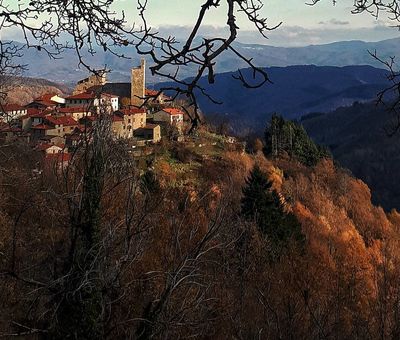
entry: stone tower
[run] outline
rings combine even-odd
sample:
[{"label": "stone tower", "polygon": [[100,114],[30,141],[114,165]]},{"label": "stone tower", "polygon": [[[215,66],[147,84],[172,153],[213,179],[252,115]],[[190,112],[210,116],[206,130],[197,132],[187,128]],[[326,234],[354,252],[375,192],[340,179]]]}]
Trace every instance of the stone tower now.
[{"label": "stone tower", "polygon": [[145,91],[145,72],[146,64],[145,59],[141,59],[141,65],[140,67],[132,68],[131,73],[131,105],[138,107],[139,107],[144,103]]}]

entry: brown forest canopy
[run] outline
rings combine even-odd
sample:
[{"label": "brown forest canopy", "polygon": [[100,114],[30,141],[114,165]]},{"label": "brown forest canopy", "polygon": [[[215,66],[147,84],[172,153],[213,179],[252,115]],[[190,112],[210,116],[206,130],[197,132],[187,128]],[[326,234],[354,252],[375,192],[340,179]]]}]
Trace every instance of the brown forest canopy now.
[{"label": "brown forest canopy", "polygon": [[[68,290],[74,279],[67,271],[71,246],[71,224],[74,219],[74,204],[76,195],[84,195],[75,182],[84,164],[77,162],[66,177],[51,171],[39,176],[31,171],[38,163],[31,151],[21,146],[2,147],[3,157],[0,166],[1,300],[0,334],[12,334],[28,330],[43,335],[57,331],[65,335],[74,320],[57,320],[61,296],[77,304],[89,287],[102,287],[95,301],[102,307],[102,315],[86,315],[82,322],[94,321],[100,338],[137,337],[174,338],[194,336],[200,338],[252,338],[261,334],[262,338],[356,338],[397,337],[398,325],[400,216],[396,211],[386,215],[382,209],[371,204],[370,191],[366,185],[335,166],[330,160],[324,160],[313,167],[307,167],[293,160],[267,160],[261,154],[249,155],[227,149],[219,152],[218,157],[205,157],[189,146],[179,146],[194,156],[186,159],[168,151],[168,146],[161,146],[151,174],[142,177],[132,168],[127,176],[127,164],[106,174],[101,200],[101,215],[97,222],[102,258],[93,262],[101,275],[95,275],[87,268],[89,274],[76,291]],[[255,222],[241,215],[242,188],[249,173],[255,164],[267,175],[286,212],[294,214],[304,235],[304,245],[289,244],[278,258],[270,259],[272,240],[260,232]],[[113,145],[112,164],[123,160],[124,151]],[[23,153],[25,157],[14,157],[16,152]],[[84,335],[85,329],[75,328]]]}]

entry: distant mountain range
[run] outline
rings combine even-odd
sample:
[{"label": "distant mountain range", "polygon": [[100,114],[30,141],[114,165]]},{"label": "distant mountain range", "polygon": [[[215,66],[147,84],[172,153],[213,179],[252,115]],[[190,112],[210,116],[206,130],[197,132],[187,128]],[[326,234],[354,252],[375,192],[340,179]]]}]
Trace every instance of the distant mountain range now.
[{"label": "distant mountain range", "polygon": [[378,106],[372,103],[356,103],[348,108],[340,108],[328,114],[313,114],[309,116],[304,116],[301,122],[309,134],[317,143],[328,146],[336,160],[343,166],[351,170],[355,176],[366,182],[371,189],[373,201],[387,209],[400,208],[400,183],[397,176],[400,165],[400,132],[391,137],[388,136],[387,129],[398,117],[386,109],[382,105]]},{"label": "distant mountain range", "polygon": [[[240,53],[253,58],[255,64],[261,67],[277,66],[281,67],[302,64],[308,65],[327,66],[366,65],[380,67],[380,63],[369,55],[368,51],[372,52],[376,50],[383,59],[400,54],[400,38],[375,42],[347,41],[328,44],[289,48],[264,45],[235,43],[234,45]],[[34,49],[28,49],[20,60],[21,64],[27,64],[29,68],[25,75],[30,77],[45,78],[60,83],[70,84],[87,76],[87,70],[78,68],[78,61],[74,50],[66,51],[60,59],[49,59],[45,52]],[[99,50],[92,56],[87,55],[87,60],[96,67],[102,67],[106,66],[111,69],[110,80],[115,81],[129,81],[131,67],[139,64],[139,57],[132,48],[126,48],[119,51],[132,59],[123,59]],[[247,66],[235,57],[233,53],[227,52],[222,55],[216,65],[216,73],[230,72]],[[182,68],[181,78],[193,76],[194,68]],[[163,79],[151,77],[148,73],[148,81],[155,84]]]},{"label": "distant mountain range", "polygon": [[[222,101],[221,105],[214,104],[201,94],[198,98],[202,111],[207,115],[218,113],[228,117],[237,132],[243,131],[244,127],[253,128],[257,133],[263,130],[268,119],[275,112],[282,114],[285,118],[296,119],[308,113],[316,111],[327,112],[342,106],[348,106],[357,101],[363,102],[373,100],[379,91],[388,86],[387,79],[387,71],[369,66],[349,66],[341,67],[304,65],[306,66],[273,67],[265,69],[274,83],[255,89],[245,89],[240,83],[232,78],[233,72],[217,74],[215,84],[209,85],[206,78],[201,79],[200,84],[216,99]],[[251,78],[251,71],[247,69],[242,73]]]}]

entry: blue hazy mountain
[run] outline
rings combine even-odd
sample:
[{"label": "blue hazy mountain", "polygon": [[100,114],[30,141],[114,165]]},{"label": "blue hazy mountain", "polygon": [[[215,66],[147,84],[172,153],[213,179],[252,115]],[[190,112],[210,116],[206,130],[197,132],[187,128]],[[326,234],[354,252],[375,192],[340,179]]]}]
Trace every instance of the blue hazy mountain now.
[{"label": "blue hazy mountain", "polygon": [[[380,57],[386,59],[391,56],[400,55],[400,39],[397,38],[378,42],[349,41],[337,42],[329,44],[287,48],[256,44],[249,44],[235,43],[234,45],[240,53],[253,58],[255,64],[261,67],[281,66],[280,67],[302,64],[308,65],[328,66],[367,65],[380,67],[380,63],[370,56],[369,51],[377,51]],[[41,78],[63,83],[69,83],[74,82],[87,76],[87,71],[82,67],[78,69],[78,60],[74,50],[68,50],[58,59],[49,59],[45,52],[34,49],[28,49],[18,61],[29,66],[25,76]],[[128,81],[130,77],[130,70],[132,66],[138,65],[140,57],[135,52],[133,48],[124,48],[119,51],[130,58],[123,59],[99,50],[93,55],[87,55],[86,60],[90,61],[90,64],[99,67],[107,66],[112,72],[109,80],[118,81]],[[221,73],[233,71],[246,67],[245,63],[239,60],[230,52],[226,52],[217,60],[216,72]],[[194,68],[182,68],[181,79],[193,76]],[[154,78],[149,75],[147,80],[152,84],[163,80],[159,78]]]},{"label": "blue hazy mountain", "polygon": [[[273,67],[265,69],[273,82],[256,89],[245,89],[240,82],[232,78],[233,72],[217,74],[215,83],[210,85],[205,77],[201,79],[200,84],[217,100],[222,101],[220,105],[215,104],[200,94],[198,98],[202,111],[206,114],[223,114],[229,118],[238,131],[244,127],[249,127],[259,130],[264,128],[266,122],[273,112],[277,112],[290,119],[296,119],[308,113],[317,111],[328,112],[342,106],[348,106],[357,101],[361,102],[373,100],[378,92],[388,86],[387,71],[369,66],[349,66],[341,67],[327,66],[300,65],[284,67]],[[242,73],[251,80],[251,70],[245,69]]]}]

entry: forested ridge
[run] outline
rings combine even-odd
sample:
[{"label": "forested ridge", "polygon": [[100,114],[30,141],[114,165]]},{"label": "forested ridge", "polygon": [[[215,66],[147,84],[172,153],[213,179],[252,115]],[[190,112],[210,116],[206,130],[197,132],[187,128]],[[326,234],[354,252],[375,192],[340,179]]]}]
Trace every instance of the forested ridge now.
[{"label": "forested ridge", "polygon": [[399,134],[392,134],[398,118],[390,108],[390,102],[386,105],[371,103],[355,103],[351,106],[341,108],[329,113],[317,113],[306,116],[300,122],[315,141],[328,148],[337,162],[351,170],[354,175],[367,183],[372,192],[373,203],[383,206],[387,211],[400,207],[400,187],[395,175],[400,164],[399,153]]},{"label": "forested ridge", "polygon": [[249,153],[224,142],[221,136],[202,130],[198,141],[184,143],[164,142],[157,147],[154,158],[133,163],[123,142],[100,139],[75,155],[69,167],[60,172],[53,168],[41,169],[36,154],[22,144],[2,145],[0,165],[0,286],[0,330],[2,336],[21,335],[40,338],[186,338],[343,339],[399,338],[399,304],[400,214],[395,211],[386,214],[383,209],[372,204],[370,190],[365,184],[334,164],[332,160],[323,157],[310,166],[286,152],[266,157],[259,149]]}]

